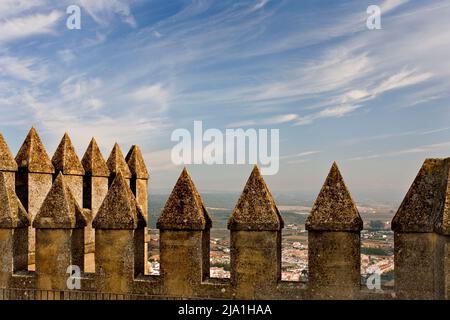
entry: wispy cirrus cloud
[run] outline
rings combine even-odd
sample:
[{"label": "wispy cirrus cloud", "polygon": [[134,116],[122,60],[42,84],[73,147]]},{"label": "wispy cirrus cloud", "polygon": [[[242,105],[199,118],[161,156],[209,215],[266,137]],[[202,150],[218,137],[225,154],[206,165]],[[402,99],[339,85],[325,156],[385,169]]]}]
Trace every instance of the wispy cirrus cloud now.
[{"label": "wispy cirrus cloud", "polygon": [[40,65],[39,61],[35,59],[29,58],[21,59],[13,56],[7,55],[0,55],[0,74],[4,77],[9,77],[13,79],[26,81],[31,82],[40,82],[46,79],[48,74],[45,65]]},{"label": "wispy cirrus cloud", "polygon": [[79,0],[79,3],[97,23],[103,26],[107,26],[111,24],[114,20],[114,16],[119,16],[124,22],[133,27],[137,27],[137,23],[132,13],[130,8],[129,1],[119,0],[98,0],[94,1],[88,0]]},{"label": "wispy cirrus cloud", "polygon": [[62,18],[62,13],[59,11],[54,10],[48,13],[32,14],[21,17],[17,17],[8,19],[0,20],[0,44],[3,43],[28,37],[41,34],[50,34],[55,32],[56,23]]}]

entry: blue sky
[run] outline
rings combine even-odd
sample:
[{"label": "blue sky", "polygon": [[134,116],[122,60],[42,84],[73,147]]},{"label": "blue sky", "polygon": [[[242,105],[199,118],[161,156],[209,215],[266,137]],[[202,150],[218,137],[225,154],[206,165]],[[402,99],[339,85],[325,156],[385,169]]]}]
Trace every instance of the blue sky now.
[{"label": "blue sky", "polygon": [[[15,154],[31,125],[35,125],[51,156],[65,131],[69,133],[81,157],[92,136],[96,137],[106,158],[116,140],[125,153],[132,144],[140,144],[151,172],[151,189],[156,190],[171,189],[181,169],[170,162],[171,132],[178,128],[192,129],[194,120],[202,120],[205,128],[280,128],[280,172],[266,179],[272,191],[318,192],[332,162],[336,160],[356,200],[378,196],[401,200],[425,158],[450,156],[450,46],[450,1],[414,1],[402,0],[372,1],[224,0],[217,1],[201,0],[133,0],[61,0],[1,0],[0,6],[0,129]],[[240,191],[252,166],[218,166],[196,165],[189,168],[199,189],[205,191]],[[366,26],[366,8],[374,3],[382,9],[382,30],[368,30]],[[73,4],[81,6],[82,30],[68,30],[66,8]]]}]

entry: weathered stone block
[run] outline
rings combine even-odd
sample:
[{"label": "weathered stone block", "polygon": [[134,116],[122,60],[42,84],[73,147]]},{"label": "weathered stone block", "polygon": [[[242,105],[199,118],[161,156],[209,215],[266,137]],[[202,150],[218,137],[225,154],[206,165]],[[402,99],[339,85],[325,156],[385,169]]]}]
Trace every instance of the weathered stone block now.
[{"label": "weathered stone block", "polygon": [[231,280],[234,292],[234,297],[238,299],[270,299],[276,290],[277,282],[281,280],[281,232],[277,231],[231,231],[231,246],[230,250],[231,266]]},{"label": "weathered stone block", "polygon": [[311,299],[353,299],[357,298],[360,288],[360,236],[359,232],[342,232],[308,231],[308,282]]}]

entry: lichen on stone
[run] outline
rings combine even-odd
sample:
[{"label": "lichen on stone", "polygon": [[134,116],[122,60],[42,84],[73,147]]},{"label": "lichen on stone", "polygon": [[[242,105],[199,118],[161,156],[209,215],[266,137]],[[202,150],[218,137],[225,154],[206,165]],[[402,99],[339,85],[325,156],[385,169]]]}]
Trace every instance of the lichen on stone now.
[{"label": "lichen on stone", "polygon": [[41,229],[68,229],[81,228],[86,226],[86,219],[84,216],[83,211],[77,203],[69,188],[64,180],[64,174],[59,173],[45,199],[33,222],[33,227]]},{"label": "lichen on stone", "polygon": [[418,233],[438,231],[445,234],[450,234],[449,199],[450,194],[449,177],[449,173],[450,159],[426,159],[401,204],[397,212],[392,221],[392,230],[398,232],[412,232]]},{"label": "lichen on stone", "polygon": [[186,168],[184,168],[165,205],[157,222],[157,228],[163,230],[203,230],[211,228],[211,219],[197,190]]},{"label": "lichen on stone", "polygon": [[21,169],[31,173],[54,173],[54,168],[48,156],[47,152],[38,135],[34,127],[32,127],[29,132],[26,138],[18,152],[15,159],[19,169]]},{"label": "lichen on stone", "polygon": [[0,132],[0,171],[8,171],[13,172],[18,170],[18,167],[16,162],[2,134]]},{"label": "lichen on stone", "polygon": [[107,165],[110,172],[110,174],[118,174],[118,172],[122,172],[123,177],[128,179],[131,178],[131,173],[129,168],[125,160],[122,152],[118,144],[116,142],[107,160]]},{"label": "lichen on stone", "polygon": [[100,150],[95,139],[93,137],[81,161],[86,174],[97,177],[109,177],[110,173],[108,167]]},{"label": "lichen on stone", "polygon": [[132,176],[138,179],[147,179],[149,178],[149,174],[139,146],[135,145],[133,145],[129,151],[125,159],[131,172]]},{"label": "lichen on stone", "polygon": [[113,229],[124,230],[141,228],[147,226],[146,218],[131,191],[121,171],[119,171],[114,180],[104,200],[101,205],[97,214],[92,224],[94,229]]},{"label": "lichen on stone", "polygon": [[257,166],[255,166],[249,178],[228,222],[228,229],[233,230],[264,231],[273,231],[282,229],[284,223],[273,198]]},{"label": "lichen on stone", "polygon": [[305,229],[313,231],[360,231],[363,227],[363,223],[356,206],[346,186],[336,163],[333,163],[330,171],[314,204],[305,224]]},{"label": "lichen on stone", "polygon": [[18,198],[14,190],[7,183],[3,172],[0,171],[0,228],[6,229],[19,228],[26,227],[30,225],[30,216],[27,212],[22,204]]},{"label": "lichen on stone", "polygon": [[85,173],[84,169],[77,155],[74,147],[67,133],[65,133],[60,143],[57,148],[53,157],[51,161],[56,171],[62,172],[65,175],[84,175]]}]

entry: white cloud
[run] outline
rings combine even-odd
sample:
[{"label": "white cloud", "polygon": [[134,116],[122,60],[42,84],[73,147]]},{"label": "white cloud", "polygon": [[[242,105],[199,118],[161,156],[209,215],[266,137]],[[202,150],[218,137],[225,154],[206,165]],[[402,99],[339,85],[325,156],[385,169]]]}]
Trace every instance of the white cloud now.
[{"label": "white cloud", "polygon": [[402,88],[408,86],[414,85],[428,80],[432,77],[432,73],[428,72],[424,73],[417,73],[413,71],[407,71],[405,70],[393,75],[384,81],[372,91],[374,95],[378,95],[391,90]]},{"label": "white cloud", "polygon": [[277,115],[272,117],[260,119],[258,120],[251,120],[235,122],[228,125],[228,127],[232,127],[236,128],[239,127],[258,126],[265,125],[272,125],[281,124],[293,121],[297,119],[299,115],[293,114],[284,114],[280,115]]},{"label": "white cloud", "polygon": [[46,0],[0,0],[0,19],[5,19],[20,14],[29,10],[46,4]]},{"label": "white cloud", "polygon": [[350,161],[358,161],[365,160],[382,158],[387,157],[393,157],[410,154],[423,153],[428,153],[428,157],[431,152],[435,152],[441,150],[446,150],[450,146],[450,142],[443,142],[437,143],[429,144],[397,151],[375,154],[364,156],[359,156],[348,159]]},{"label": "white cloud", "polygon": [[264,7],[270,0],[258,0],[258,1],[253,8],[253,10],[258,10]]},{"label": "white cloud", "polygon": [[63,62],[67,64],[71,63],[76,57],[72,50],[68,49],[64,49],[59,51],[58,50],[58,55]]},{"label": "white cloud", "polygon": [[73,100],[87,98],[91,96],[96,94],[99,89],[103,87],[103,81],[98,78],[90,78],[83,75],[74,75],[66,79],[60,84],[59,89],[62,99],[67,100]]},{"label": "white cloud", "polygon": [[301,117],[297,120],[296,125],[304,125],[312,123],[315,120],[323,118],[339,118],[345,116],[345,115],[353,112],[361,107],[360,105],[342,105],[340,106],[332,107],[324,109],[319,112],[308,115]]},{"label": "white cloud", "polygon": [[34,59],[21,59],[11,56],[0,56],[0,74],[4,76],[9,77],[20,80],[31,82],[39,82],[45,80],[47,76],[47,72],[45,67],[41,65]]},{"label": "white cloud", "polygon": [[56,24],[62,16],[61,12],[55,10],[47,14],[36,14],[13,18],[6,20],[0,22],[0,43],[16,40],[34,35],[54,33]]},{"label": "white cloud", "polygon": [[385,0],[380,6],[382,15],[383,14],[393,10],[400,6],[405,4],[409,2],[409,0]]},{"label": "white cloud", "polygon": [[79,0],[80,5],[82,6],[97,23],[103,26],[107,26],[114,20],[114,16],[119,15],[123,21],[133,27],[137,26],[136,20],[131,12],[130,7],[128,1],[122,0]]},{"label": "white cloud", "polygon": [[169,91],[161,84],[154,84],[156,85],[144,86],[137,89],[131,94],[131,98],[135,101],[139,103],[145,103],[148,107],[154,109],[156,106],[159,111],[165,111],[169,105],[170,95]]}]

